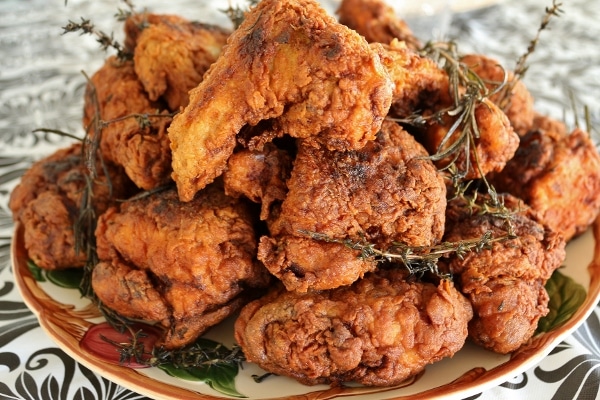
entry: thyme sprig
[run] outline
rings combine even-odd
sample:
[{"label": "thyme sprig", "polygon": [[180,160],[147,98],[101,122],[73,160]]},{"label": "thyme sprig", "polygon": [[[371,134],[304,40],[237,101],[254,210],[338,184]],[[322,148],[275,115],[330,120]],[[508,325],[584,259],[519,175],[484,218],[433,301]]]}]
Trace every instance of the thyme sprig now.
[{"label": "thyme sprig", "polygon": [[208,346],[198,341],[181,349],[171,350],[165,348],[161,346],[155,346],[148,352],[143,342],[147,335],[143,330],[135,330],[130,324],[127,327],[131,338],[128,342],[118,342],[102,336],[102,339],[113,345],[118,349],[120,356],[120,362],[124,364],[134,359],[137,364],[154,367],[171,364],[181,368],[188,368],[207,367],[229,365],[242,368],[242,363],[247,360],[240,346],[235,345],[230,349],[218,342],[213,346]]},{"label": "thyme sprig", "polygon": [[341,244],[353,250],[360,251],[360,258],[377,262],[400,262],[411,275],[421,275],[425,273],[431,273],[443,279],[452,279],[451,275],[441,272],[438,268],[438,260],[445,255],[453,254],[462,259],[466,253],[474,251],[479,252],[485,249],[489,249],[493,243],[516,238],[513,234],[508,232],[503,235],[494,237],[492,231],[487,231],[479,238],[467,239],[457,242],[444,242],[431,246],[409,246],[403,243],[395,242],[384,250],[378,248],[373,244],[364,239],[356,240],[346,238],[342,239],[332,237],[326,234],[305,230],[298,230],[298,233],[318,241]]},{"label": "thyme sprig", "polygon": [[[69,20],[68,24],[63,27],[63,34],[75,32],[79,32],[82,35],[91,35],[96,37],[96,41],[99,43],[102,50],[107,51],[112,47],[117,53],[117,58],[120,60],[131,60],[133,56],[132,52],[126,49],[121,43],[114,39],[113,34],[108,34],[100,30],[96,29],[95,25],[88,19],[81,17],[79,22]],[[119,18],[125,18],[124,14],[119,16]]]},{"label": "thyme sprig", "polygon": [[479,171],[480,176],[484,175],[480,169],[477,151],[472,151],[476,145],[476,140],[480,138],[480,132],[475,113],[477,107],[503,88],[506,83],[506,73],[503,81],[493,84],[484,80],[467,65],[461,61],[457,43],[451,41],[447,42],[428,42],[421,51],[423,55],[436,61],[445,71],[448,75],[450,92],[453,102],[450,106],[440,109],[428,117],[420,117],[417,121],[423,118],[443,123],[445,116],[455,119],[452,124],[440,142],[436,152],[429,157],[434,161],[450,158],[448,165],[443,169],[448,170],[451,166],[455,166],[460,155],[464,154],[465,166],[463,170],[455,169],[453,174],[454,180],[463,180],[471,167],[471,153],[474,158],[475,166]]},{"label": "thyme sprig", "polygon": [[513,72],[514,76],[502,90],[501,98],[497,101],[500,108],[505,109],[510,105],[510,97],[513,90],[518,81],[523,79],[529,67],[527,63],[529,57],[534,53],[539,42],[542,32],[546,30],[554,17],[559,17],[563,12],[562,8],[562,3],[557,3],[557,1],[553,0],[552,6],[545,8],[545,13],[533,39],[530,41],[526,51],[517,60],[515,68]]}]

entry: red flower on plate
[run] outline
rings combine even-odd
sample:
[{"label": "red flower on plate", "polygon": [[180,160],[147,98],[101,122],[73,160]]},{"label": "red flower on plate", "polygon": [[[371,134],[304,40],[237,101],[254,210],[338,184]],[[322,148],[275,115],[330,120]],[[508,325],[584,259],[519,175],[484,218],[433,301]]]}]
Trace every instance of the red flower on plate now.
[{"label": "red flower on plate", "polygon": [[[90,326],[80,342],[80,347],[84,350],[112,364],[123,365],[132,368],[144,368],[149,367],[148,362],[152,355],[152,349],[162,333],[159,329],[149,325],[141,324],[132,325],[130,330],[126,330],[121,333],[106,322]],[[131,349],[134,342],[134,334],[136,337],[136,344],[144,349],[141,359],[137,359],[133,356],[125,349]]]}]

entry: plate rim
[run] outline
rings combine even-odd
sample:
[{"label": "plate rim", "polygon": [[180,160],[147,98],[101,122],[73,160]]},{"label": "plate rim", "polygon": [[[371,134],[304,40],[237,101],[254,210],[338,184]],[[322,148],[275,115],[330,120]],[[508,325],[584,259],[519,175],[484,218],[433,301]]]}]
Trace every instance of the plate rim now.
[{"label": "plate rim", "polygon": [[[232,398],[202,393],[155,379],[126,366],[110,364],[96,356],[81,349],[77,338],[60,326],[54,323],[52,318],[47,318],[49,310],[46,305],[41,303],[33,292],[37,291],[42,293],[59,307],[74,308],[73,305],[61,303],[51,297],[40,288],[27,266],[26,255],[22,238],[23,226],[16,221],[10,248],[10,255],[15,283],[25,304],[35,315],[41,327],[57,346],[75,360],[89,369],[123,387],[146,396],[159,396],[166,400],[211,400]],[[530,342],[511,354],[509,359],[482,373],[478,373],[471,379],[464,379],[468,372],[455,380],[427,390],[394,398],[400,400],[420,400],[461,398],[482,392],[504,382],[509,378],[525,371],[537,364],[544,358],[561,342],[587,320],[600,300],[600,215],[589,228],[593,237],[593,257],[587,268],[590,280],[585,300],[567,322],[554,330],[536,335]],[[268,400],[333,399],[344,395],[334,388],[326,390],[308,391],[304,394],[273,398],[269,396]],[[87,330],[93,323],[83,320]],[[159,385],[143,385],[150,382],[159,383]],[[310,394],[315,392],[315,398]]]}]

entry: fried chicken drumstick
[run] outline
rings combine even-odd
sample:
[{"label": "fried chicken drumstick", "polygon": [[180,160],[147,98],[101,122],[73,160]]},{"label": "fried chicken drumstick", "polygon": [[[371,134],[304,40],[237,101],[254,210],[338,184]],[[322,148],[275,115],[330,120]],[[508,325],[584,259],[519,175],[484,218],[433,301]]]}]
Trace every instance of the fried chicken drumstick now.
[{"label": "fried chicken drumstick", "polygon": [[190,103],[173,121],[168,131],[173,155],[173,175],[181,200],[190,201],[195,193],[222,173],[236,143],[236,135],[245,124],[255,125],[262,120],[275,118],[276,130],[294,137],[311,139],[329,148],[354,149],[362,147],[366,141],[373,139],[390,107],[392,84],[377,55],[357,33],[340,24],[313,0],[263,0],[246,14],[244,22],[230,37],[222,55],[210,68],[200,85],[190,93]]}]

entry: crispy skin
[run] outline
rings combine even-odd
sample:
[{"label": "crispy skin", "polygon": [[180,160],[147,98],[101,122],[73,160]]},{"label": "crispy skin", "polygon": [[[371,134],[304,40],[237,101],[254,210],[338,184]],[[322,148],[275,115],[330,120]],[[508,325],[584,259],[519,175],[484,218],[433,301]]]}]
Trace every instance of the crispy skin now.
[{"label": "crispy skin", "polygon": [[[269,225],[271,238],[262,237],[259,246],[259,258],[275,276],[282,280],[288,290],[328,289],[351,283],[375,267],[374,260],[359,258],[360,253],[341,244],[313,240],[301,232],[312,232],[332,238],[357,242],[365,240],[383,250],[395,241],[411,246],[426,246],[436,243],[443,236],[446,189],[443,180],[431,162],[425,158],[427,153],[410,135],[393,122],[386,121],[376,139],[360,150],[341,152],[317,148],[304,144],[300,145],[288,184],[288,193],[282,204],[279,218]],[[326,256],[331,251],[335,256]]]},{"label": "crispy skin", "polygon": [[[171,170],[171,153],[166,129],[171,120],[165,111],[162,116],[149,117],[150,124],[142,125],[139,120],[130,116],[137,114],[155,114],[165,109],[163,103],[150,101],[135,73],[133,63],[129,61],[120,62],[114,57],[109,57],[104,64],[91,78],[91,83],[86,86],[83,122],[89,135],[94,139],[100,134],[100,147],[103,158],[123,167],[131,180],[140,188],[147,190],[169,183]],[[101,128],[101,134],[96,127],[98,118],[108,124]]]},{"label": "crispy skin", "polygon": [[256,244],[252,216],[242,202],[225,196],[221,188],[213,185],[198,194],[192,202],[181,203],[174,188],[137,200],[123,203],[120,208],[112,207],[99,219],[96,233],[99,259],[103,262],[94,271],[92,282],[95,293],[109,307],[121,315],[161,322],[168,330],[162,341],[167,348],[180,347],[192,342],[207,329],[237,310],[253,295],[253,291],[266,286],[269,281],[268,272],[255,260]]},{"label": "crispy skin", "polygon": [[218,58],[230,32],[217,26],[187,21],[179,21],[175,23],[165,20],[149,25],[139,33],[134,51],[134,59],[135,71],[146,91],[150,100],[156,101],[163,97],[171,111],[177,111],[188,104],[189,100],[188,92],[200,83],[204,74],[212,63]]},{"label": "crispy skin", "polygon": [[600,210],[600,157],[594,144],[591,140],[588,133],[580,129],[576,129],[569,133],[564,125],[548,118],[537,117],[535,124],[540,127],[531,131],[521,139],[521,143],[514,158],[507,164],[503,171],[492,176],[491,180],[498,190],[508,192],[522,199],[541,215],[542,220],[552,229],[562,233],[567,241],[585,231],[596,218]]},{"label": "crispy skin", "polygon": [[463,346],[467,335],[467,324],[472,316],[472,310],[466,299],[447,281],[442,281],[438,286],[428,283],[408,283],[398,270],[373,273],[352,285],[326,291],[302,293],[276,290],[244,307],[235,324],[235,336],[248,360],[271,372],[291,377],[307,385],[323,383],[337,384],[353,381],[372,386],[383,386],[399,384],[405,379],[422,371],[426,365],[451,356]]},{"label": "crispy skin", "polygon": [[[541,317],[547,314],[549,300],[544,285],[555,269],[559,267],[565,256],[565,242],[561,235],[548,229],[541,223],[536,214],[519,200],[509,195],[505,199],[505,206],[517,211],[513,216],[512,222],[517,238],[492,243],[491,248],[467,253],[464,257],[452,256],[448,262],[450,271],[454,274],[459,288],[469,299],[473,305],[474,317],[469,326],[469,335],[473,341],[486,348],[504,354],[514,351],[531,338]],[[488,231],[492,232],[493,237],[499,237],[506,234],[502,219],[486,214],[472,213],[463,199],[456,199],[448,202],[447,221],[447,230],[444,240],[451,242],[480,238]]]},{"label": "crispy skin", "polygon": [[292,158],[288,152],[278,148],[273,143],[267,143],[262,151],[245,149],[235,153],[229,158],[226,170],[223,175],[224,188],[227,195],[235,197],[243,196],[261,205],[260,220],[268,220],[271,215],[271,210],[274,205],[283,201],[287,193],[286,181],[289,177],[292,166]]},{"label": "crispy skin", "polygon": [[510,88],[510,93],[506,93],[502,90],[494,95],[490,96],[490,100],[501,107],[507,116],[516,133],[522,136],[532,128],[534,119],[534,101],[533,97],[521,80],[513,82],[515,78],[514,73],[503,68],[499,62],[495,59],[478,54],[470,54],[462,57],[460,61],[466,65],[481,78],[489,83],[490,90],[494,86],[501,83],[506,79],[506,88]]},{"label": "crispy skin", "polygon": [[394,117],[407,117],[416,112],[434,108],[437,103],[447,104],[452,100],[449,96],[449,81],[447,73],[431,59],[420,55],[415,51],[407,47],[405,43],[394,39],[388,45],[372,44],[373,48],[377,51],[386,70],[394,83],[393,97],[390,112]]},{"label": "crispy skin", "polygon": [[[515,132],[506,114],[496,105],[487,98],[475,106],[474,116],[477,126],[479,138],[474,138],[474,147],[470,148],[467,156],[466,148],[462,146],[455,162],[458,171],[464,172],[467,180],[477,179],[487,175],[492,172],[502,170],[506,164],[514,155],[519,145],[519,137]],[[444,115],[441,123],[434,120],[429,123],[424,139],[425,146],[431,154],[442,154],[453,145],[464,130],[459,127],[448,139],[446,137],[457,118]],[[436,162],[437,167],[444,168],[455,159],[456,154],[452,154]]]},{"label": "crispy skin", "polygon": [[341,23],[356,31],[363,36],[371,43],[376,43],[389,44],[395,39],[405,42],[410,49],[419,49],[423,46],[419,39],[415,37],[412,31],[405,21],[398,17],[392,7],[381,0],[342,0],[339,8],[337,12]]},{"label": "crispy skin", "polygon": [[[24,227],[24,242],[30,259],[42,268],[51,270],[83,266],[86,261],[86,253],[76,251],[76,240],[73,228],[79,217],[81,204],[85,196],[86,178],[89,174],[85,164],[81,144],[75,144],[59,150],[49,156],[33,164],[23,176],[20,182],[13,190],[10,197],[9,206],[12,211],[14,220],[22,223]],[[119,199],[127,198],[131,194],[132,185],[121,169],[111,164],[105,164],[105,170],[99,161],[96,166],[98,177],[92,181],[93,205],[96,214],[100,214]],[[110,185],[106,176],[105,171],[109,173]]]},{"label": "crispy skin", "polygon": [[211,67],[198,87],[190,91],[190,104],[175,118],[169,129],[173,159],[173,175],[182,201],[190,201],[196,192],[222,173],[235,146],[237,134],[245,124],[255,125],[262,120],[275,118],[273,123],[277,131],[301,138],[309,138],[329,148],[360,148],[377,133],[391,103],[392,84],[377,56],[362,37],[334,20],[314,0],[264,0],[246,14],[244,23],[232,34],[222,55]]},{"label": "crispy skin", "polygon": [[152,25],[165,24],[174,26],[183,25],[190,22],[187,19],[181,16],[173,14],[158,14],[142,12],[143,13],[135,13],[131,15],[125,20],[124,27],[125,39],[124,44],[127,51],[133,54],[134,50],[137,45],[138,39],[143,30]]}]

